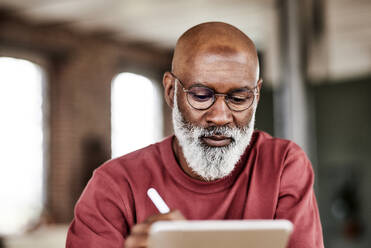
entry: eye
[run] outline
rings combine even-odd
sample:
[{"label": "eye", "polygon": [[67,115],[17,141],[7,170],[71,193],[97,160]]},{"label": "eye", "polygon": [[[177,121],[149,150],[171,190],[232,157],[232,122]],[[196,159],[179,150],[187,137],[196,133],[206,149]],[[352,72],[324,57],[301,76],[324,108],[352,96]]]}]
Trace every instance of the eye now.
[{"label": "eye", "polygon": [[236,104],[240,104],[245,102],[249,99],[248,98],[244,97],[239,97],[241,96],[235,97],[237,96],[233,96],[229,97],[229,100],[234,103]]},{"label": "eye", "polygon": [[210,100],[212,97],[212,95],[208,94],[198,94],[190,93],[190,94],[194,100],[199,101],[201,102]]},{"label": "eye", "polygon": [[214,93],[210,90],[206,88],[202,87],[195,87],[191,89],[190,89],[188,93],[189,93],[193,100],[201,102],[204,102],[209,100],[213,98]]},{"label": "eye", "polygon": [[253,93],[251,91],[247,90],[245,92],[245,90],[243,91],[234,92],[228,96],[230,102],[236,104],[243,104],[247,102],[250,102],[253,98]]}]

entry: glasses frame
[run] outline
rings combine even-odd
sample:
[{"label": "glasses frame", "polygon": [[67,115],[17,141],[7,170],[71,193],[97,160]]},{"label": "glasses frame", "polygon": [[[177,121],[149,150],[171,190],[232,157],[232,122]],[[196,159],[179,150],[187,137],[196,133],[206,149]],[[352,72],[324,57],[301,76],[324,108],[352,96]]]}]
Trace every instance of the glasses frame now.
[{"label": "glasses frame", "polygon": [[254,97],[251,103],[247,108],[240,110],[235,110],[230,107],[228,103],[229,93],[223,94],[225,93],[218,93],[213,90],[213,89],[206,86],[200,86],[198,87],[203,87],[209,89],[213,92],[214,95],[212,104],[209,107],[205,108],[197,108],[192,105],[189,101],[189,94],[190,88],[194,87],[192,86],[188,89],[185,88],[184,85],[180,79],[171,72],[169,72],[175,80],[176,81],[178,81],[182,87],[182,89],[187,95],[187,101],[189,105],[193,108],[197,110],[207,110],[213,106],[216,101],[217,97],[224,97],[224,100],[228,108],[232,111],[237,112],[241,112],[246,110],[250,108],[254,104],[256,97],[258,94],[259,93],[255,90],[259,89],[257,84],[254,88],[247,90],[251,90],[253,93]]}]

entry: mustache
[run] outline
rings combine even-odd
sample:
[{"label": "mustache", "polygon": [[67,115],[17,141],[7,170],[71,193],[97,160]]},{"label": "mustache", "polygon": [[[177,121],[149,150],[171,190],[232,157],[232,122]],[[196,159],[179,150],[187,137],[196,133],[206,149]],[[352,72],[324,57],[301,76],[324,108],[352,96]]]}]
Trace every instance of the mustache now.
[{"label": "mustache", "polygon": [[203,137],[208,136],[215,136],[213,135],[223,136],[227,137],[232,138],[233,134],[233,128],[226,126],[210,126],[212,127],[202,128],[201,134]]},{"label": "mustache", "polygon": [[200,139],[204,137],[217,136],[223,136],[231,139],[233,143],[234,143],[237,138],[242,134],[247,132],[248,128],[248,126],[242,128],[238,127],[222,126],[218,126],[202,127],[193,125],[189,123],[184,123],[189,131],[190,132],[194,134],[194,137]]}]

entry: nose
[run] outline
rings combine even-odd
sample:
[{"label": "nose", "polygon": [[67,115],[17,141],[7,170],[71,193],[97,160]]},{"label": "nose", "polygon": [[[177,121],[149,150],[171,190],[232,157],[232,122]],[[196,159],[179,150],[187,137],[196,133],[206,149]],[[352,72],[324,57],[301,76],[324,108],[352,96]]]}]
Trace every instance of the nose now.
[{"label": "nose", "polygon": [[206,115],[206,121],[209,125],[222,126],[230,124],[233,122],[233,118],[231,110],[230,110],[225,101],[225,97],[221,96],[219,97],[217,97],[217,98],[212,106],[208,109],[208,113]]}]

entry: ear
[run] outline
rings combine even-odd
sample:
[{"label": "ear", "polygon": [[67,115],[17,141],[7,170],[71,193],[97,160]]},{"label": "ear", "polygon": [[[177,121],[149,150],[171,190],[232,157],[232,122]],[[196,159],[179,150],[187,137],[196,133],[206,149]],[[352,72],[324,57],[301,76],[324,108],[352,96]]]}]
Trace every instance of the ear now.
[{"label": "ear", "polygon": [[163,78],[164,93],[164,97],[166,102],[170,108],[173,108],[174,100],[174,98],[175,86],[173,78],[170,72],[165,72]]},{"label": "ear", "polygon": [[263,81],[263,80],[261,77],[258,81],[257,86],[257,91],[258,89],[257,96],[257,102],[259,102],[261,89]]}]

